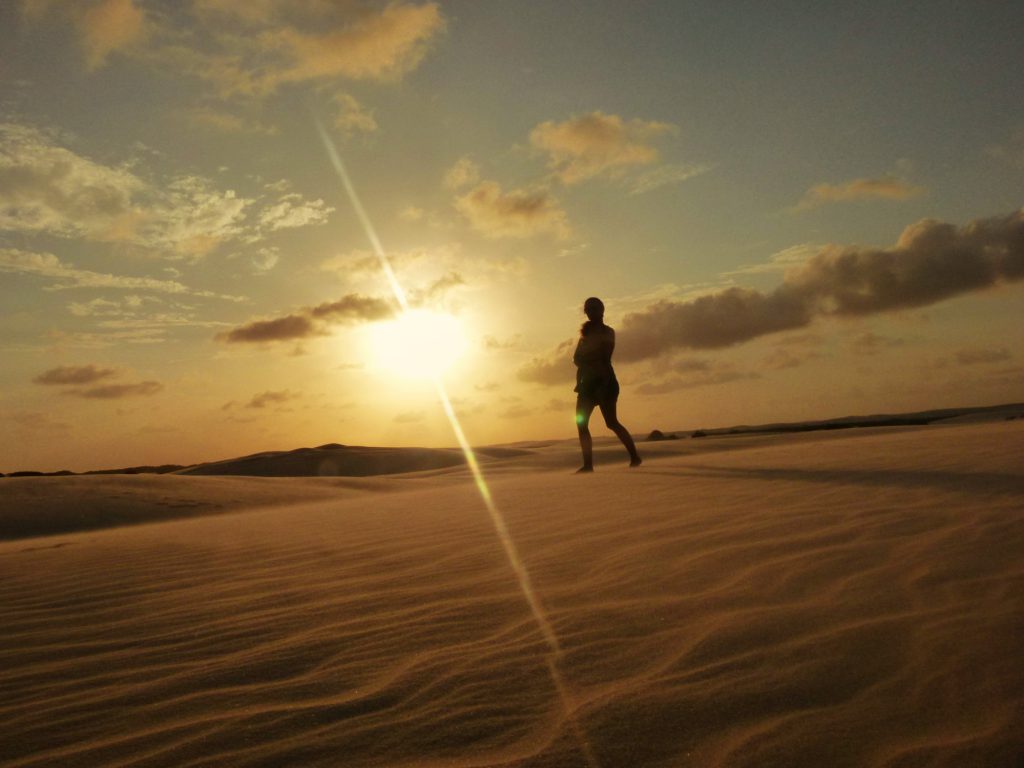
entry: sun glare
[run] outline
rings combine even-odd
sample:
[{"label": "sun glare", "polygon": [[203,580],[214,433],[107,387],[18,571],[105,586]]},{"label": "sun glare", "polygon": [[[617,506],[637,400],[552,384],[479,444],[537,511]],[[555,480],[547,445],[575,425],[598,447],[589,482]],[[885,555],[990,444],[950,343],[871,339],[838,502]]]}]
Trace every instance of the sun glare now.
[{"label": "sun glare", "polygon": [[409,378],[426,378],[441,375],[464,353],[467,343],[460,321],[452,315],[424,310],[408,310],[395,320],[376,324],[372,329],[370,341],[374,358],[378,368]]}]

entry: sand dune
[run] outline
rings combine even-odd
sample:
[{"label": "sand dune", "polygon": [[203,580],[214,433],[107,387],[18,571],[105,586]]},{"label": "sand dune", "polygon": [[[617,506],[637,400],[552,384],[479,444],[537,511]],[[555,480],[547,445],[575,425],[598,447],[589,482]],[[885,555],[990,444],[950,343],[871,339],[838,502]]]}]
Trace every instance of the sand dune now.
[{"label": "sand dune", "polygon": [[[303,448],[290,451],[265,452],[244,457],[208,463],[182,469],[177,474],[198,475],[237,475],[275,477],[335,476],[360,477],[403,473],[465,465],[465,457],[460,449],[366,447],[329,444],[315,448]],[[487,447],[476,450],[482,460],[496,458],[508,458],[526,455],[526,451],[501,447]]]},{"label": "sand dune", "polygon": [[[4,766],[588,766],[604,766],[1016,766],[1024,755],[1024,561],[1024,422],[678,441],[650,445],[640,470],[622,467],[621,447],[601,443],[595,476],[570,475],[577,458],[571,443],[537,444],[487,465],[490,486],[563,652],[553,658],[464,466],[383,478],[91,477],[5,479],[0,515],[7,541],[0,543],[0,758]],[[555,688],[550,663],[564,681],[564,697]]]}]

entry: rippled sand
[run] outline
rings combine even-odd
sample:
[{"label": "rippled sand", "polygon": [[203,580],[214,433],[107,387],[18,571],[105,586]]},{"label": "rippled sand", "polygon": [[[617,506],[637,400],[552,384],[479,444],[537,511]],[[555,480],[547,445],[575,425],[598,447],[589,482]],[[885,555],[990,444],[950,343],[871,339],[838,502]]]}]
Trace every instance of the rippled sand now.
[{"label": "rippled sand", "polygon": [[[0,542],[0,762],[5,766],[585,766],[589,763],[604,766],[1018,766],[1024,749],[1024,421],[975,425],[647,444],[647,462],[637,471],[616,464],[619,449],[605,448],[593,477],[568,474],[576,459],[572,444],[537,445],[530,455],[486,464],[492,491],[564,652],[554,659],[465,469],[367,480],[155,477],[24,478],[0,484],[0,527],[8,536],[50,533]],[[564,681],[564,697],[555,689],[551,664]]]}]

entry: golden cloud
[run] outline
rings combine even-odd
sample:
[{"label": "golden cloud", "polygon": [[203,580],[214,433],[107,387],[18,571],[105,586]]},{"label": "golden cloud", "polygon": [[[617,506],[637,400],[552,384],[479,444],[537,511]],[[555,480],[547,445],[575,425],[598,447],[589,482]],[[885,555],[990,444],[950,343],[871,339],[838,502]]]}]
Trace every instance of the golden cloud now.
[{"label": "golden cloud", "polygon": [[104,0],[86,9],[77,18],[77,25],[86,59],[87,69],[94,70],[102,67],[111,53],[129,48],[143,39],[146,33],[145,18],[142,10],[134,4],[133,0]]},{"label": "golden cloud", "polygon": [[902,201],[923,195],[928,191],[925,187],[914,185],[901,178],[886,175],[878,178],[861,178],[835,185],[825,183],[812,186],[793,210],[801,211],[832,203],[871,200],[883,200]]},{"label": "golden cloud", "polygon": [[455,200],[455,207],[477,231],[489,238],[525,238],[540,234],[547,234],[562,240],[571,234],[566,213],[549,193],[543,190],[531,192],[519,189],[503,192],[499,184],[492,181],[484,181]]},{"label": "golden cloud", "polygon": [[561,122],[547,121],[536,126],[529,135],[531,144],[548,155],[548,165],[563,183],[572,184],[600,175],[615,177],[634,167],[653,165],[659,158],[659,152],[650,142],[657,137],[675,132],[676,127],[668,123],[635,119],[627,121],[620,116],[597,111]]}]

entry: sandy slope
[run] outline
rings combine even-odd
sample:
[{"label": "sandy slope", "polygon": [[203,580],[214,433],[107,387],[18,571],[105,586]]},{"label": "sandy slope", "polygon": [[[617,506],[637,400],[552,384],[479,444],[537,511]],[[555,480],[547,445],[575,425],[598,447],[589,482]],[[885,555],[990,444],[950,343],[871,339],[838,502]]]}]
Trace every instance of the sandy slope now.
[{"label": "sandy slope", "polygon": [[[82,765],[585,766],[581,732],[600,766],[1016,766],[1024,755],[1024,461],[1024,422],[680,442],[647,446],[649,461],[637,472],[605,464],[590,478],[565,473],[577,460],[570,444],[537,445],[532,455],[491,465],[491,487],[564,651],[556,661],[580,729],[574,732],[549,670],[550,653],[464,468],[366,480],[199,478],[36,478],[32,497],[23,487],[0,503],[0,520],[45,511],[49,536],[0,542],[0,763],[12,766]],[[155,510],[187,511],[191,518],[102,530],[105,508],[116,523],[139,522]],[[70,499],[91,511],[81,522]],[[169,498],[197,505],[163,508]]]}]

